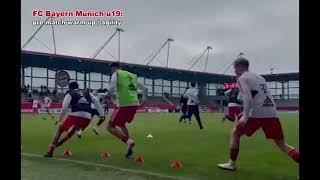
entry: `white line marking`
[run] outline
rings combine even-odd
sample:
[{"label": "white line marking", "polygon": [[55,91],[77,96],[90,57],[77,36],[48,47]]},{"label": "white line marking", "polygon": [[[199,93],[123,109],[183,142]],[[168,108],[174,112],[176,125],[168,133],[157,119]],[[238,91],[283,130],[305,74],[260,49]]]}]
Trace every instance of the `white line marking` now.
[{"label": "white line marking", "polygon": [[[134,173],[139,174],[141,174],[155,176],[166,178],[177,179],[186,179],[185,177],[183,178],[181,177],[171,176],[163,174],[156,173],[140,170],[127,169],[114,166],[102,164],[98,164],[84,161],[73,160],[69,159],[57,158],[53,157],[52,159],[62,161],[78,163],[79,164],[90,165],[98,167],[103,167],[117,170]],[[34,157],[43,158],[43,156],[42,155],[26,153],[21,153],[21,155],[25,156]]]}]

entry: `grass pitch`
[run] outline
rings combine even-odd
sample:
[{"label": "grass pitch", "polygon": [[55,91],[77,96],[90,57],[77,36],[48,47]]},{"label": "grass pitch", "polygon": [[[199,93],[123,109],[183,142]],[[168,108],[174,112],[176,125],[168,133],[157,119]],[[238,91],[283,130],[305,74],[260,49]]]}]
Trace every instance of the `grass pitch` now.
[{"label": "grass pitch", "polygon": [[[250,138],[245,137],[241,139],[240,150],[238,160],[238,170],[234,172],[224,171],[217,168],[217,163],[223,163],[229,160],[229,142],[230,132],[233,126],[231,122],[221,123],[222,114],[216,113],[202,113],[203,131],[199,129],[194,119],[191,124],[177,122],[180,114],[174,113],[139,113],[132,124],[128,125],[131,135],[136,143],[133,158],[140,154],[144,159],[145,163],[141,164],[124,158],[126,145],[114,137],[105,130],[107,119],[100,129],[100,135],[95,135],[89,126],[83,133],[81,140],[75,136],[64,145],[56,150],[54,159],[46,159],[41,157],[47,150],[56,129],[53,121],[45,115],[34,116],[26,114],[22,115],[21,124],[22,137],[21,172],[21,180],[52,180],[56,179],[63,180],[79,179],[84,180],[109,180],[168,179],[186,179],[249,180],[289,180],[296,179],[299,175],[299,166],[285,154],[278,149],[271,140],[266,140],[262,131],[258,131]],[[284,114],[280,114],[286,140],[291,145],[299,147],[299,123],[298,114]],[[170,164],[175,160],[182,161],[183,167],[179,169],[171,169]],[[64,149],[69,149],[73,154],[67,158],[61,155]],[[100,156],[103,151],[107,151],[111,154],[110,158],[105,159]],[[149,134],[153,134],[153,139],[145,137]],[[98,121],[95,117],[92,124]]]}]

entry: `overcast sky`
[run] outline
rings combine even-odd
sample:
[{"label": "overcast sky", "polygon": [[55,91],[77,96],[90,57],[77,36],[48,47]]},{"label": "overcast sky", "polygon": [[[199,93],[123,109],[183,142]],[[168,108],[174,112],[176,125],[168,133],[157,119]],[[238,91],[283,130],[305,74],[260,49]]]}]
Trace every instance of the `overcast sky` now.
[{"label": "overcast sky", "polygon": [[[109,10],[118,9],[124,11],[124,17],[120,18],[96,17],[97,18],[69,17],[57,18],[57,20],[104,20],[117,19],[123,21],[121,27],[126,31],[121,34],[121,61],[130,63],[145,64],[148,56],[157,49],[169,38],[175,39],[170,46],[169,67],[183,69],[188,69],[192,64],[194,59],[200,55],[208,45],[214,47],[209,56],[207,72],[222,73],[237,55],[242,51],[251,63],[251,70],[260,73],[270,73],[270,68],[274,67],[276,73],[299,71],[299,7],[298,0],[174,0],[124,0],[120,1],[114,0],[67,1],[45,0],[23,0],[21,4],[21,44],[25,43],[39,26],[32,26],[32,21],[37,20],[45,21],[46,17],[32,17],[32,10],[37,9],[57,11],[74,11],[78,9],[89,10]],[[62,26],[56,25],[55,30],[57,54],[85,57],[89,57],[114,33],[116,26]],[[45,44],[53,50],[51,26],[44,26],[35,37]],[[36,40],[32,40],[25,49],[34,51],[51,52]],[[167,46],[150,65],[165,66],[167,53]],[[117,38],[116,37],[104,48],[117,58]],[[205,63],[205,55],[192,70],[203,71]],[[115,60],[107,52],[102,51],[97,59]],[[234,70],[230,69],[227,74],[232,74]]]}]

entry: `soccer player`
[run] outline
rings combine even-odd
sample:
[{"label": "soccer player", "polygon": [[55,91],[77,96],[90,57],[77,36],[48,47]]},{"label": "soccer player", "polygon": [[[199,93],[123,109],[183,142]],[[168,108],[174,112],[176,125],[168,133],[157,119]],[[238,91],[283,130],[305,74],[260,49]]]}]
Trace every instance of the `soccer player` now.
[{"label": "soccer player", "polygon": [[219,167],[226,170],[236,170],[236,162],[239,150],[239,143],[240,139],[243,134],[250,136],[254,134],[254,132],[261,128],[264,132],[266,139],[272,139],[278,148],[282,151],[290,156],[295,162],[299,163],[299,151],[293,147],[288,145],[285,141],[280,121],[276,114],[276,108],[275,103],[271,94],[266,84],[266,80],[261,76],[255,73],[249,72],[249,61],[244,58],[240,58],[234,62],[235,73],[239,77],[237,82],[243,101],[243,113],[239,120],[233,129],[231,135],[230,160],[224,164],[218,164],[218,168]]},{"label": "soccer player", "polygon": [[203,128],[200,117],[199,109],[198,105],[200,102],[198,97],[199,91],[196,87],[195,89],[195,82],[191,82],[191,88],[187,89],[188,90],[184,93],[183,97],[188,99],[187,104],[188,108],[188,112],[186,116],[183,116],[183,118],[187,118],[191,119],[192,115],[194,114],[198,123],[200,129],[204,129]]},{"label": "soccer player", "polygon": [[[99,113],[97,109],[93,103],[91,103],[91,110],[92,120],[94,116],[98,116],[99,118]],[[105,121],[100,119],[95,126],[92,127],[92,129],[96,135],[99,135],[98,127]],[[77,133],[77,137],[80,138],[82,137],[82,133],[84,129],[80,129]],[[105,110],[107,109],[106,108],[107,104],[105,103],[100,106],[103,108],[104,108],[104,115],[106,111],[107,113],[109,112]],[[102,101],[103,102],[104,102],[100,96],[100,105]],[[106,96],[103,98],[107,98]]]},{"label": "soccer player", "polygon": [[223,94],[227,95],[229,97],[228,104],[228,113],[225,114],[225,117],[222,118],[223,123],[227,118],[229,121],[234,122],[237,117],[238,119],[240,112],[241,114],[242,101],[240,97],[239,91],[238,87],[235,87],[230,89]]},{"label": "soccer player", "polygon": [[[133,153],[133,148],[135,144],[134,140],[130,136],[127,128],[125,123],[130,123],[133,121],[134,117],[139,105],[139,101],[137,91],[138,89],[143,90],[144,94],[142,101],[145,102],[147,90],[142,84],[137,81],[137,75],[121,69],[119,63],[115,62],[111,64],[110,69],[112,74],[110,84],[108,91],[110,96],[115,93],[116,97],[116,104],[117,108],[115,110],[112,114],[110,120],[108,124],[107,129],[111,134],[122,140],[127,146],[127,152],[125,156],[128,159]],[[119,127],[120,129],[116,128]]]},{"label": "soccer player", "polygon": [[[52,157],[55,149],[60,146],[73,136],[73,135],[77,130],[84,129],[89,125],[92,118],[90,104],[91,106],[91,102],[94,104],[98,111],[100,116],[100,120],[104,121],[105,117],[102,108],[99,102],[94,95],[86,90],[82,90],[78,89],[78,82],[71,82],[69,85],[69,91],[66,95],[63,100],[58,129],[54,136],[51,144],[48,151],[43,157]],[[71,112],[63,122],[63,120],[68,110],[69,106],[71,106]],[[64,131],[66,133],[65,135],[61,140],[60,137]]]},{"label": "soccer player", "polygon": [[[186,123],[187,109],[188,109],[187,102],[188,101],[187,98],[183,97],[183,96],[182,94],[180,100],[180,104],[182,115],[180,117],[179,123],[180,121],[181,123],[183,118],[184,122],[185,123]],[[189,125],[191,122],[191,116],[189,119]]]},{"label": "soccer player", "polygon": [[44,96],[43,101],[43,103],[47,113],[49,114],[49,117],[50,115],[53,120],[54,118],[54,114],[53,116],[50,112],[50,108],[52,100],[48,97],[46,96]]},{"label": "soccer player", "polygon": [[37,99],[34,99],[32,105],[33,112],[33,116],[36,114],[38,114],[38,103]]}]

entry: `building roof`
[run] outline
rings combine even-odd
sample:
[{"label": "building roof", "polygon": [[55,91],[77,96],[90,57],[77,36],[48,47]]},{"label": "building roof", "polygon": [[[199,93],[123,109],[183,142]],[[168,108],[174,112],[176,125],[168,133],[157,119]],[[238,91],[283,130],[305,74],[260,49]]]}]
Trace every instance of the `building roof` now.
[{"label": "building roof", "polygon": [[[37,67],[48,68],[54,70],[74,70],[80,72],[86,73],[93,72],[105,74],[110,74],[109,66],[113,61],[94,59],[73,56],[59,55],[37,52],[21,50],[21,65],[25,67],[30,67],[28,66]],[[217,83],[234,82],[236,77],[229,75],[218,74],[212,73],[200,72],[177,69],[152,66],[148,66],[131,63],[121,63],[122,68],[134,73],[141,77],[145,77],[151,79],[161,79],[170,80],[191,81],[211,83]],[[262,75],[269,81],[280,81],[295,80],[299,80],[299,73],[282,73],[284,74]]]}]

